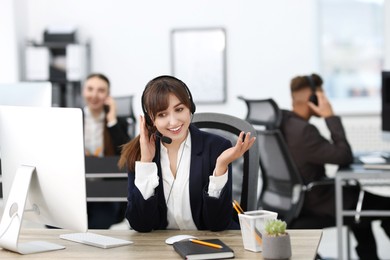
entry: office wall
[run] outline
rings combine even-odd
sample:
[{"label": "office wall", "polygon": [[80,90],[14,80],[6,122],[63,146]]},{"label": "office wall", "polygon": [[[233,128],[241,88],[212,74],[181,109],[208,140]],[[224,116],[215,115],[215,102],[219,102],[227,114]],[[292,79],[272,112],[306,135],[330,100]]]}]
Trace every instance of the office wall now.
[{"label": "office wall", "polygon": [[135,111],[140,112],[139,98],[147,81],[160,74],[170,74],[170,30],[179,28],[224,27],[227,32],[227,90],[228,96],[226,104],[198,105],[196,111],[213,111],[227,113],[241,117],[245,116],[246,110],[243,102],[237,99],[238,94],[253,98],[273,97],[284,107],[291,106],[288,91],[289,80],[296,74],[309,73],[318,70],[316,2],[309,0],[285,0],[267,1],[249,0],[243,1],[231,0],[197,1],[167,0],[163,1],[155,0],[138,1],[132,0],[55,0],[36,0],[27,2],[27,31],[26,38],[41,41],[44,29],[49,25],[73,25],[77,27],[82,39],[90,39],[92,46],[92,70],[106,73],[112,81],[112,95],[136,94]]},{"label": "office wall", "polygon": [[384,3],[384,24],[385,22],[384,29],[384,39],[385,43],[384,50],[385,55],[384,58],[384,70],[390,70],[390,0],[385,0]]},{"label": "office wall", "polygon": [[19,63],[18,42],[16,32],[17,32],[16,28],[15,19],[16,21],[15,12],[15,6],[13,0],[2,0],[0,3],[0,63],[0,83],[4,83],[17,82],[20,76]]}]

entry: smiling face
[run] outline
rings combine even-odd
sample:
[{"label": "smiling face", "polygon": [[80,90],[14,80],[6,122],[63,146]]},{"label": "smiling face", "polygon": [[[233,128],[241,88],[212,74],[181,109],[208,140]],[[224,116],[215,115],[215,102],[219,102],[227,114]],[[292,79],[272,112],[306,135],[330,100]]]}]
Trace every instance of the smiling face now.
[{"label": "smiling face", "polygon": [[169,103],[168,108],[162,111],[157,112],[154,118],[154,124],[157,129],[162,135],[170,138],[176,143],[180,143],[184,141],[187,136],[188,130],[191,120],[191,113],[188,107],[183,104],[174,94],[170,93],[168,99]]},{"label": "smiling face", "polygon": [[103,109],[106,99],[109,95],[109,86],[107,82],[102,79],[98,77],[92,77],[87,80],[84,85],[83,92],[83,96],[86,104],[93,113],[100,113]]}]

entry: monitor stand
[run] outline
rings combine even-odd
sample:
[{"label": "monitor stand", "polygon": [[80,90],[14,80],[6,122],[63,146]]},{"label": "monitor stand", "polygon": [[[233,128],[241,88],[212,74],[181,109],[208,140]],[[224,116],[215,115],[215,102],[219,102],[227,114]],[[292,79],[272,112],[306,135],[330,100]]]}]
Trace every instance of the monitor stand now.
[{"label": "monitor stand", "polygon": [[42,241],[35,241],[24,243],[18,243],[19,235],[21,227],[28,193],[32,177],[36,174],[35,167],[22,165],[18,168],[15,176],[4,208],[4,212],[0,224],[0,247],[12,251],[22,254],[29,254],[50,251],[64,249],[64,246]]}]

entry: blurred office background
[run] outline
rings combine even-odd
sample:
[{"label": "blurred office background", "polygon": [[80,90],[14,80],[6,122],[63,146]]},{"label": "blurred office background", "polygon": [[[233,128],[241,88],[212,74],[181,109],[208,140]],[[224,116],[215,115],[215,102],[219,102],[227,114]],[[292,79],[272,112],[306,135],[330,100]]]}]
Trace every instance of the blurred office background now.
[{"label": "blurred office background", "polygon": [[[172,30],[190,29],[223,28],[226,36],[224,86],[226,97],[223,102],[197,104],[197,112],[221,112],[244,118],[246,111],[245,103],[236,98],[240,95],[249,98],[272,98],[283,108],[290,108],[289,84],[292,77],[316,72],[325,78],[325,87],[336,113],[341,115],[350,141],[355,152],[390,151],[390,142],[383,139],[381,128],[380,115],[381,103],[380,98],[381,70],[390,70],[390,0],[282,0],[268,1],[248,0],[244,1],[230,0],[199,1],[167,0],[163,1],[153,0],[140,1],[128,0],[0,0],[0,84],[28,80],[26,51],[30,45],[44,43],[44,32],[51,28],[74,28],[77,36],[77,43],[88,46],[87,66],[89,72],[102,72],[110,78],[113,96],[134,95],[134,108],[136,116],[141,113],[140,97],[147,81],[158,75],[172,73]],[[326,231],[320,251],[336,252],[335,240],[326,236],[334,230]],[[389,246],[389,239],[379,240],[381,251]],[[321,121],[313,120],[327,135],[326,128]],[[389,252],[380,251],[382,257],[390,259]],[[330,166],[330,175],[335,172]]]},{"label": "blurred office background", "polygon": [[[380,105],[381,70],[390,70],[390,49],[388,45],[390,32],[389,23],[390,3],[386,0],[280,0],[267,2],[261,1],[189,1],[169,0],[164,2],[151,0],[142,2],[119,0],[112,1],[100,0],[69,1],[61,0],[1,0],[0,33],[2,40],[0,44],[0,82],[28,80],[28,65],[32,63],[26,59],[28,47],[33,43],[38,45],[44,42],[44,32],[51,28],[75,28],[77,42],[88,46],[88,72],[104,72],[112,80],[112,96],[134,95],[134,109],[137,116],[141,111],[139,98],[147,81],[159,74],[172,74],[172,30],[185,29],[223,28],[226,34],[225,85],[226,102],[199,104],[197,112],[208,111],[223,112],[243,118],[246,112],[245,104],[237,99],[238,95],[253,98],[274,98],[281,108],[290,108],[289,83],[293,76],[318,72],[324,77],[326,90],[330,97],[336,112],[344,116],[354,150],[367,151],[390,148],[387,143],[382,142],[379,117]],[[362,128],[360,116],[365,116],[366,122]],[[366,138],[360,137],[363,132]]]}]

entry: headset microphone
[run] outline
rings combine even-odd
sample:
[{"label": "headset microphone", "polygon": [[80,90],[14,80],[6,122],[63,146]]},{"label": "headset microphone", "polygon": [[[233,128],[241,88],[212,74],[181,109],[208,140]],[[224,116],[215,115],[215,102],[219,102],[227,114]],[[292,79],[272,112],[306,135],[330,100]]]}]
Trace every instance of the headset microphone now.
[{"label": "headset microphone", "polygon": [[162,135],[161,133],[157,132],[156,131],[155,136],[161,140],[161,141],[165,143],[170,144],[172,143],[172,139],[168,137]]}]

